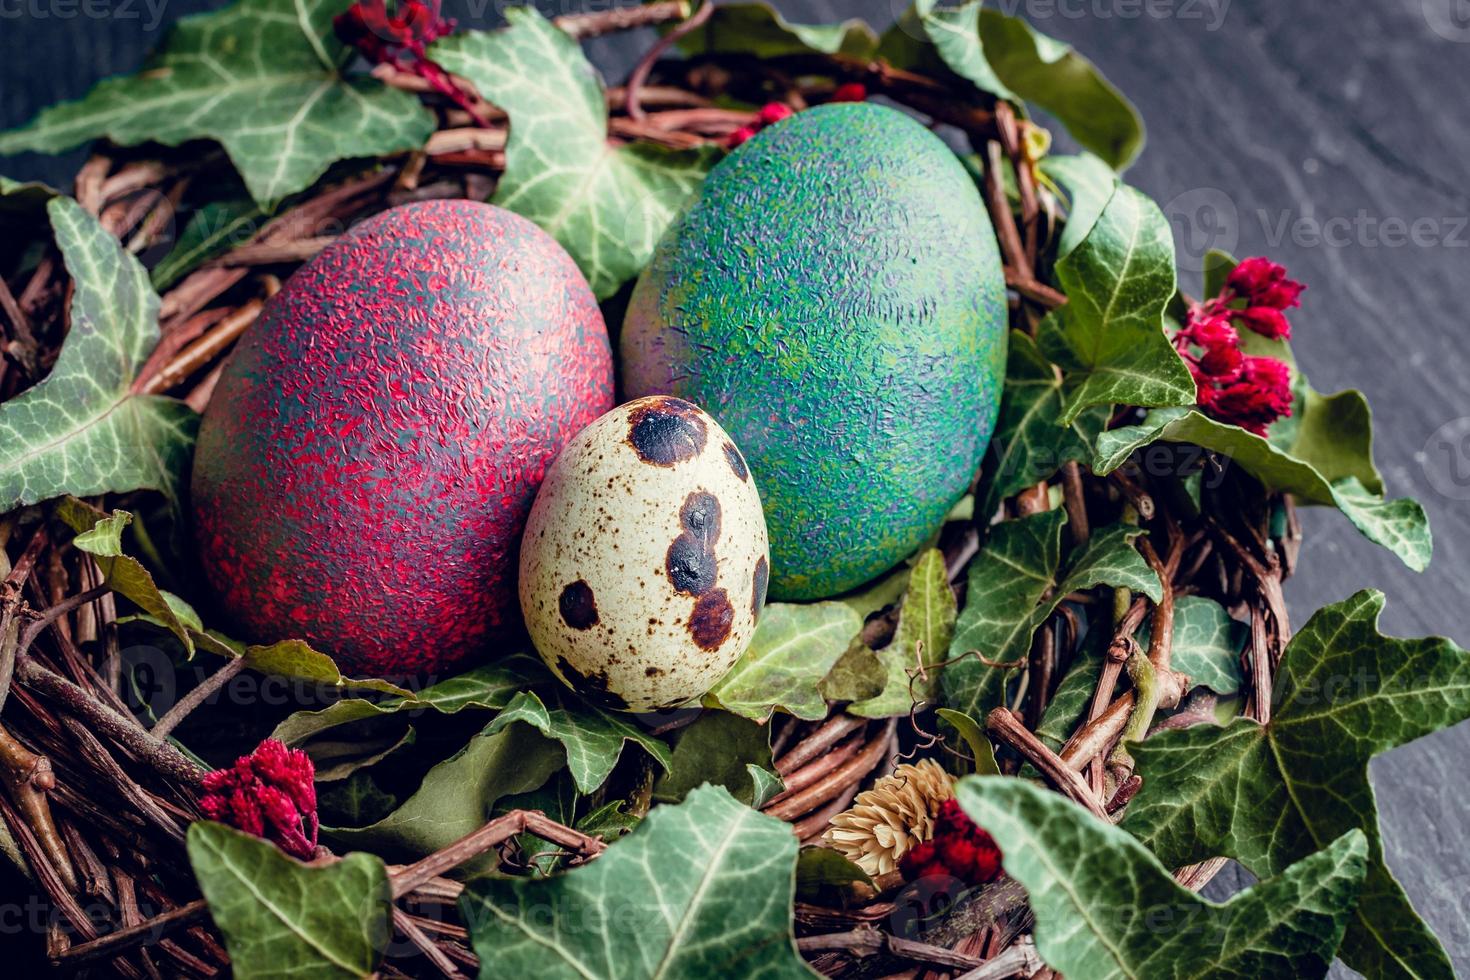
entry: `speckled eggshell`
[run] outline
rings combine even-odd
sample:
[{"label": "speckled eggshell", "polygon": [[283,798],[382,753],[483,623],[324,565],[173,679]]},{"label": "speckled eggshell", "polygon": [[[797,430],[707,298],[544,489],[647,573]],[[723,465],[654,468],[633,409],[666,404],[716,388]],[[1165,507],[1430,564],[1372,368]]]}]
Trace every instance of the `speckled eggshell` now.
[{"label": "speckled eggshell", "polygon": [[515,577],[521,531],[546,468],[572,435],[614,405],[611,349],[598,304],[575,263],[555,240],[528,220],[487,204],[445,199],[397,207],[364,221],[292,276],[245,334],[228,362],[202,421],[192,475],[194,531],[201,564],[235,635],[258,642],[301,637],[335,658],[342,671],[355,675],[431,677],[488,657],[521,636]]},{"label": "speckled eggshell", "polygon": [[893,109],[871,104],[829,104],[796,114],[751,138],[712,170],[697,201],[668,229],[630,300],[621,337],[622,377],[626,397],[665,393],[698,402],[726,428],[745,453],[762,492],[772,545],[772,598],[809,601],[853,588],[906,558],[935,530],[966,489],[984,454],[998,413],[1006,358],[1007,318],[1002,267],[990,221],[973,180],[949,148],[921,124]]},{"label": "speckled eggshell", "polygon": [[769,569],[767,533],[758,492],[741,452],[713,419],[693,404],[675,398],[648,397],[619,406],[576,435],[550,468],[529,516],[520,563],[519,595],[524,618],[538,652],[559,677],[583,695],[611,707],[633,711],[670,708],[705,694],[731,667],[749,644],[765,599]]}]

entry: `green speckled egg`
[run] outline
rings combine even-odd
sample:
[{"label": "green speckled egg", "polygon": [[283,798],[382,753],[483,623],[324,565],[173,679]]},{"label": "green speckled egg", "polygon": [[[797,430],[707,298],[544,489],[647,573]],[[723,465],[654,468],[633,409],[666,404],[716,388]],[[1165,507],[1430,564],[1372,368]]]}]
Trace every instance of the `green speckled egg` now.
[{"label": "green speckled egg", "polygon": [[834,595],[867,581],[913,553],[963,494],[988,445],[1002,393],[1007,327],[1003,272],[992,228],[977,188],[953,153],[924,126],[895,110],[872,104],[833,104],[799,113],[747,141],[712,171],[699,197],[665,235],[631,298],[620,342],[625,395],[673,394],[708,410],[743,450],[760,488],[770,537],[772,598],[798,601]]}]

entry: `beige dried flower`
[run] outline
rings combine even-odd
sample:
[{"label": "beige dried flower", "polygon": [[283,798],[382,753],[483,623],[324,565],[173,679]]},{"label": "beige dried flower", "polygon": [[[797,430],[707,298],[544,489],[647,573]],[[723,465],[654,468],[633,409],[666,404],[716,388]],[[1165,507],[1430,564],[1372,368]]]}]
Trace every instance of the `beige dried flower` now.
[{"label": "beige dried flower", "polygon": [[858,795],[850,808],[832,819],[830,828],[823,834],[823,841],[857,865],[870,877],[894,871],[904,852],[933,836],[936,816],[942,803],[954,795],[952,777],[933,759],[925,759],[916,764],[901,764],[894,773],[878,780],[872,788]]}]

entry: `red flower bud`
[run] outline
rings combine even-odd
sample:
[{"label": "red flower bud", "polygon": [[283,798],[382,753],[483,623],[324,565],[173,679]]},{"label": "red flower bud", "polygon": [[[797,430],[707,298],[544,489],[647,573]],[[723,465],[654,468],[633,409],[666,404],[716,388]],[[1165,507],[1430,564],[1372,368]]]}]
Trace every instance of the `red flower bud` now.
[{"label": "red flower bud", "polygon": [[1197,362],[1202,373],[1213,383],[1227,383],[1239,379],[1246,358],[1237,346],[1221,344],[1210,348],[1203,353]]},{"label": "red flower bud", "polygon": [[726,147],[733,149],[741,145],[759,132],[759,128],[754,125],[748,124],[742,126],[730,133],[726,140]]},{"label": "red flower bud", "polygon": [[900,868],[906,879],[913,881],[930,875],[943,874],[973,885],[984,884],[999,875],[1001,863],[1000,851],[989,834],[979,828],[963,811],[956,800],[950,799],[942,804],[936,819],[934,837],[910,849],[900,858]]},{"label": "red flower bud", "polygon": [[1268,338],[1285,340],[1290,338],[1290,325],[1283,313],[1279,309],[1269,306],[1252,306],[1236,314],[1248,328]]},{"label": "red flower bud", "polygon": [[862,83],[850,82],[837,86],[829,100],[831,102],[864,102],[867,97],[867,89]]},{"label": "red flower bud", "polygon": [[1239,263],[1227,278],[1227,288],[1237,296],[1246,298],[1248,306],[1263,306],[1281,310],[1299,305],[1299,297],[1305,286],[1286,277],[1286,268],[1263,257],[1258,256],[1245,259]]},{"label": "red flower bud", "polygon": [[768,126],[792,116],[795,111],[787,104],[776,102],[770,102],[763,106],[757,114],[757,119],[760,126]]},{"label": "red flower bud", "polygon": [[233,766],[208,773],[201,780],[204,792],[199,802],[200,811],[206,818],[225,823],[252,835],[272,841],[286,853],[305,861],[315,854],[318,825],[313,764],[302,750],[290,750],[278,740],[266,739],[249,755],[237,759]]}]

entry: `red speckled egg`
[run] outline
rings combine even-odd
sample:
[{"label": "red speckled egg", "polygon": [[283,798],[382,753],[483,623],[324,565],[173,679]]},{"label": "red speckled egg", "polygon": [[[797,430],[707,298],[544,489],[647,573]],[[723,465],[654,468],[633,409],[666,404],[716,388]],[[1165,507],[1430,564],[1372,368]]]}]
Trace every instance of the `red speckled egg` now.
[{"label": "red speckled egg", "polygon": [[536,225],[506,210],[468,201],[432,201],[396,207],[360,224],[295,274],[243,336],[225,368],[201,425],[192,478],[194,529],[202,565],[223,612],[253,642],[301,638],[334,657],[347,674],[406,677],[443,673],[495,652],[497,640],[519,628],[515,578],[520,534],[546,468],[570,437],[613,406],[613,367],[605,324],[590,288],[567,252]]}]

